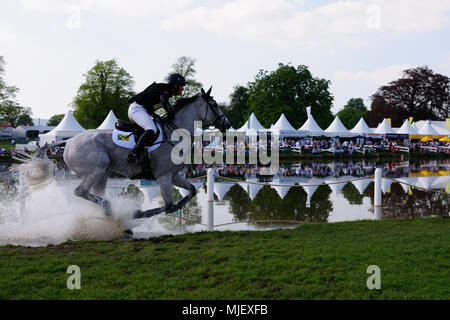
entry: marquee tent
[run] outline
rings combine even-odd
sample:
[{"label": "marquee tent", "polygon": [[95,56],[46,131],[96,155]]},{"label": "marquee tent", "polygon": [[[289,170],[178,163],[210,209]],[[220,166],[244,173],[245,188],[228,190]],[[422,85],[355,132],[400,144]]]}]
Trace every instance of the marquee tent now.
[{"label": "marquee tent", "polygon": [[[259,132],[263,132],[267,131],[260,123],[256,117],[254,113],[252,113],[249,119],[240,129],[236,130],[238,132],[244,132],[248,135],[252,135],[256,136]],[[250,120],[250,124],[249,126],[249,122]]]},{"label": "marquee tent", "polygon": [[351,133],[363,135],[373,134],[374,133],[372,129],[370,128],[369,127],[365,121],[364,118],[361,118],[360,120],[353,129],[350,130]]},{"label": "marquee tent", "polygon": [[109,113],[103,122],[97,129],[100,130],[111,130],[115,128],[115,125],[117,121],[117,118],[112,110],[111,109]]},{"label": "marquee tent", "polygon": [[308,135],[315,136],[319,136],[324,134],[324,132],[318,125],[314,119],[310,112],[310,107],[308,107],[307,110],[308,119],[298,131],[306,131]]},{"label": "marquee tent", "polygon": [[86,130],[77,122],[77,121],[74,117],[71,111],[68,111],[65,116],[56,128],[45,134],[39,135],[40,141],[41,146],[47,143],[52,143],[57,142],[71,138],[76,135]]},{"label": "marquee tent", "polygon": [[413,128],[415,127],[411,126],[410,127],[409,120],[405,120],[402,126],[398,129],[396,133],[399,134],[417,135],[419,133]]},{"label": "marquee tent", "polygon": [[335,136],[346,137],[352,136],[356,135],[352,133],[346,128],[345,127],[337,115],[334,120],[331,124],[325,131],[326,132],[328,136]]},{"label": "marquee tent", "polygon": [[381,134],[396,134],[396,133],[389,124],[385,118],[378,126],[374,131],[374,133]]},{"label": "marquee tent", "polygon": [[432,127],[432,126],[429,120],[427,120],[420,130],[418,132],[419,135],[424,136],[432,136],[433,138],[441,135]]},{"label": "marquee tent", "polygon": [[298,131],[291,125],[287,119],[284,114],[282,114],[277,122],[270,128],[270,132],[275,135],[277,135],[280,137],[295,137],[299,136],[306,135],[306,131],[304,135],[299,131]]}]

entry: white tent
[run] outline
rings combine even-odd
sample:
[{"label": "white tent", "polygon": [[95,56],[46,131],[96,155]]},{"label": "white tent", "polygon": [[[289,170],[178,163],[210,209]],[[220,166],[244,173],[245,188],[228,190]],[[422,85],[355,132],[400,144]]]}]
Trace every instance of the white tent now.
[{"label": "white tent", "polygon": [[56,128],[45,134],[39,135],[40,141],[41,146],[47,143],[51,143],[60,141],[68,139],[86,130],[77,122],[72,113],[72,112],[68,111],[65,116]]},{"label": "white tent", "polygon": [[[244,182],[239,182],[238,184],[247,192],[251,200],[254,200],[259,191],[263,188],[263,185],[261,184],[248,183]],[[257,180],[253,178],[250,178],[246,180],[249,182],[257,182]]]},{"label": "white tent", "polygon": [[365,121],[364,118],[361,118],[360,120],[353,129],[350,130],[351,133],[358,134],[372,134],[374,133],[372,129],[370,128],[369,127]]},{"label": "white tent", "polygon": [[361,195],[363,195],[365,191],[370,184],[373,180],[369,179],[365,179],[363,180],[358,180],[350,182],[356,187],[356,188]]},{"label": "white tent", "polygon": [[248,121],[239,129],[235,131],[240,132],[244,132],[248,135],[254,135],[256,136],[260,131],[264,132],[267,131],[260,123],[256,117],[254,113],[252,113],[249,120],[250,122],[250,126],[248,122]]},{"label": "white tent", "polygon": [[310,208],[310,203],[311,199],[318,187],[319,186],[312,186],[308,185],[306,186],[302,186],[305,191],[306,191],[307,195],[306,207],[309,208]]},{"label": "white tent", "polygon": [[314,136],[314,135],[318,136],[319,135],[323,135],[324,132],[318,125],[311,114],[310,109],[310,107],[308,107],[307,110],[308,119],[307,120],[300,129],[297,130],[302,131],[306,131],[308,135]]},{"label": "white tent", "polygon": [[291,185],[293,185],[293,183],[289,181],[282,181],[278,178],[276,179],[275,179],[271,182],[269,182],[269,185],[277,192],[281,199],[284,199],[287,194],[291,188]]},{"label": "white tent", "polygon": [[385,118],[378,126],[374,131],[374,133],[381,134],[394,134],[396,133],[389,124]]},{"label": "white tent", "polygon": [[397,134],[405,134],[412,135],[416,135],[419,133],[413,128],[415,127],[411,126],[410,127],[409,120],[405,120],[402,126],[397,130]]},{"label": "white tent", "polygon": [[337,115],[334,120],[331,124],[325,131],[329,136],[342,136],[346,137],[350,136],[354,136],[354,134],[353,134],[346,128],[345,127]]},{"label": "white tent", "polygon": [[270,131],[271,132],[275,135],[276,135],[280,137],[296,137],[302,135],[302,133],[298,131],[291,125],[283,113],[275,124],[271,126]]},{"label": "white tent", "polygon": [[447,135],[447,137],[450,133],[450,131],[446,128],[432,124],[431,123],[432,128],[437,132],[438,132],[439,135]]},{"label": "white tent", "polygon": [[236,183],[226,183],[222,182],[220,183],[214,183],[214,192],[217,196],[219,201],[223,201],[223,200],[225,196],[229,191]]},{"label": "white tent", "polygon": [[330,187],[332,191],[335,196],[339,196],[343,188],[347,183],[336,183],[330,184],[328,183],[336,182],[339,180],[335,178],[333,179],[326,179],[325,182]]},{"label": "white tent", "polygon": [[392,180],[388,179],[382,178],[382,182],[381,185],[382,191],[385,195],[385,193],[390,193],[390,187],[393,182]]},{"label": "white tent", "polygon": [[423,135],[430,136],[439,135],[439,134],[431,125],[430,121],[428,119],[418,132],[419,135]]},{"label": "white tent", "polygon": [[115,125],[117,121],[117,118],[112,110],[111,109],[109,113],[103,122],[97,129],[100,130],[111,130],[115,128]]},{"label": "white tent", "polygon": [[414,121],[411,126],[412,129],[416,132],[417,132],[417,135],[419,130],[419,129],[416,123]]}]

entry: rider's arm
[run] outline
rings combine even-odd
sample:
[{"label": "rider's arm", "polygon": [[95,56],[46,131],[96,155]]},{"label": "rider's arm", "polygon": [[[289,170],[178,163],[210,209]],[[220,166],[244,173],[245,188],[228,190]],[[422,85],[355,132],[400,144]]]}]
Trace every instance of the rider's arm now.
[{"label": "rider's arm", "polygon": [[172,118],[173,118],[173,113],[172,108],[169,102],[169,96],[167,93],[163,92],[162,94],[161,92],[160,98],[163,108],[165,109],[168,114],[169,117]]}]

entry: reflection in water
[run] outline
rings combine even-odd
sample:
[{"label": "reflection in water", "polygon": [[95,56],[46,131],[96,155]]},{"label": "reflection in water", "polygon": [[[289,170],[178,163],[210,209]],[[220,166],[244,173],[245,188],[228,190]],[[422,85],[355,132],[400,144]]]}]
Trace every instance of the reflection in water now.
[{"label": "reflection in water", "polygon": [[[261,167],[248,165],[220,167],[216,168],[221,176],[214,185],[214,217],[216,230],[261,230],[269,228],[293,227],[298,225],[287,221],[315,222],[332,222],[379,218],[383,219],[437,216],[448,216],[450,185],[450,160],[443,161],[399,162],[380,163],[363,161],[331,162],[327,163],[309,162],[290,164],[282,164],[280,171],[274,176],[266,177],[264,184],[259,184]],[[161,234],[193,232],[207,230],[206,180],[201,179],[194,182],[199,191],[197,196],[189,202],[187,206],[174,214],[136,221],[133,230],[142,237],[147,237]],[[114,199],[116,204],[125,203],[124,209],[130,211],[139,208],[145,210],[163,205],[158,186],[152,186],[145,180],[109,179],[106,194],[107,198]],[[0,186],[0,229],[14,213],[18,206],[10,204],[17,203],[18,189],[13,179],[6,179]],[[441,193],[420,190],[403,185],[386,178],[382,178],[382,207],[379,217],[374,210],[374,184],[372,178],[334,184],[336,182],[372,176],[377,165],[383,167],[383,175],[421,188],[439,190]],[[69,179],[67,173],[60,173],[54,185],[56,192],[53,196],[62,198],[67,197],[66,202],[74,201],[73,190],[79,180]],[[187,178],[205,176],[207,168],[202,166],[193,166],[185,169],[184,173]],[[186,190],[174,187],[174,200],[178,201],[188,194]],[[269,225],[261,220],[278,221],[282,220],[287,222]],[[233,222],[237,225],[221,227]],[[232,178],[237,180],[232,182],[226,178]]]}]

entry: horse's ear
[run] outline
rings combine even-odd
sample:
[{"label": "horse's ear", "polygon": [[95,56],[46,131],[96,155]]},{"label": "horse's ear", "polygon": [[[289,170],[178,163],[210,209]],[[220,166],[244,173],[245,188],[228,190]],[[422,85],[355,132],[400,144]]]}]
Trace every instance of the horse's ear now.
[{"label": "horse's ear", "polygon": [[206,95],[209,96],[210,96],[212,89],[212,85],[208,91],[207,91]]},{"label": "horse's ear", "polygon": [[202,95],[203,94],[205,94],[205,92],[203,88],[201,90]]}]

